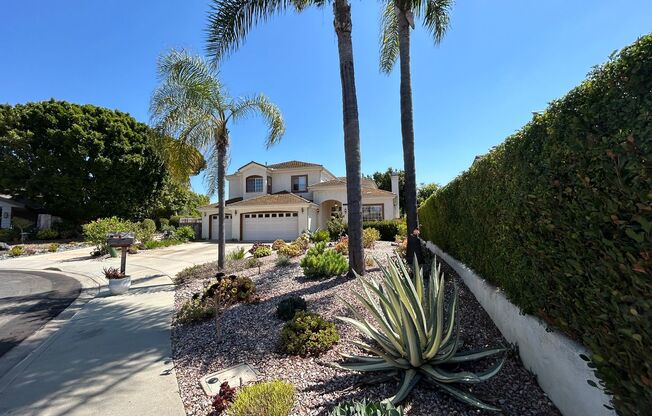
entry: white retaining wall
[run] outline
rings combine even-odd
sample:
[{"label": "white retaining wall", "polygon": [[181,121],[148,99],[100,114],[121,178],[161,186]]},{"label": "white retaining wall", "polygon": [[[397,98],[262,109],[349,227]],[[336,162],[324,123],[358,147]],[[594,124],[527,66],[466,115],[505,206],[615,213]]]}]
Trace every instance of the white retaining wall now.
[{"label": "white retaining wall", "polygon": [[558,332],[549,330],[541,320],[532,316],[522,314],[519,309],[509,301],[501,291],[476,274],[472,270],[443,251],[431,242],[427,242],[427,247],[452,267],[462,279],[491,318],[506,339],[511,343],[517,344],[522,361],[529,370],[537,375],[538,383],[564,416],[590,416],[615,415],[614,411],[605,408],[603,404],[609,404],[610,398],[603,391],[588,384],[586,380],[591,380],[598,384],[598,379],[594,376],[593,372],[578,355],[583,354],[590,357],[590,352],[582,346]]}]

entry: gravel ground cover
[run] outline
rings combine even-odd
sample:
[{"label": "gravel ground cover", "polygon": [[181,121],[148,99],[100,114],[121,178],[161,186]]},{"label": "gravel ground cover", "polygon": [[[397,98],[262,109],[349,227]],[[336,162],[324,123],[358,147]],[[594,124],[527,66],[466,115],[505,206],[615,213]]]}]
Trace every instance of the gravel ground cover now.
[{"label": "gravel ground cover", "polygon": [[[250,276],[256,284],[260,302],[253,304],[238,304],[229,309],[222,318],[223,338],[217,340],[214,319],[195,324],[175,324],[172,338],[175,367],[183,401],[188,415],[211,415],[211,401],[199,384],[199,379],[209,373],[243,362],[249,363],[260,372],[262,380],[283,379],[295,385],[297,396],[292,415],[325,415],[338,402],[365,397],[378,400],[394,395],[397,384],[393,382],[370,386],[362,384],[366,377],[356,373],[335,369],[325,364],[339,359],[338,353],[358,354],[358,350],[347,341],[361,338],[357,331],[334,319],[339,315],[351,316],[338,296],[357,304],[352,292],[359,287],[356,281],[343,277],[319,280],[308,280],[304,276],[296,258],[291,266],[280,268],[275,267],[276,254],[262,259],[260,268],[240,270],[236,274]],[[285,355],[279,352],[278,341],[283,322],[275,316],[276,304],[292,294],[306,298],[309,310],[317,312],[337,324],[341,339],[332,350],[317,358],[303,358]],[[558,411],[537,384],[536,378],[523,367],[516,352],[510,352],[509,357],[499,374],[486,382],[465,387],[486,402],[500,406],[504,415],[560,415]],[[465,349],[477,348],[506,342],[491,320],[453,270],[443,264],[451,293],[453,278],[459,282],[459,326]],[[431,387],[419,384],[403,404],[407,415],[415,416],[438,415],[472,415],[493,414],[469,407]],[[178,310],[183,302],[202,289],[208,278],[214,274],[214,265],[202,267],[206,279],[180,281],[176,289],[175,306]],[[392,254],[394,248],[390,243],[377,242],[375,248],[366,252],[385,263],[387,254]],[[379,278],[380,272],[376,267],[368,270],[368,276]],[[477,369],[485,368],[493,363],[485,360]]]},{"label": "gravel ground cover", "polygon": [[[25,244],[11,244],[10,247],[18,245],[23,246],[26,252],[23,256],[43,254],[49,253],[49,247],[51,243],[27,243]],[[60,244],[57,250],[59,252],[92,246],[91,244],[84,242],[61,242],[53,241],[56,243]],[[8,259],[13,257],[9,255],[9,250],[0,251],[0,260]]]}]

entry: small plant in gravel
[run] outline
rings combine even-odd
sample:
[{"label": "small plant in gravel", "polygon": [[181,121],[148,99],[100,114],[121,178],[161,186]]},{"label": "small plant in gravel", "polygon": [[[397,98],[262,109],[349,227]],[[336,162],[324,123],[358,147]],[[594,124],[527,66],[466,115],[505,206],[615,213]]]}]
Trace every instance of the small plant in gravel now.
[{"label": "small plant in gravel", "polygon": [[297,296],[292,296],[292,297],[284,299],[277,304],[276,315],[279,319],[284,321],[288,321],[293,318],[298,311],[305,311],[307,308],[307,304],[305,300],[301,297]]},{"label": "small plant in gravel", "polygon": [[252,268],[260,267],[262,264],[262,263],[259,259],[255,257],[250,257],[252,258],[248,258],[245,263],[245,268],[249,269]]},{"label": "small plant in gravel", "polygon": [[335,245],[334,248],[335,251],[343,255],[348,256],[348,236],[341,236]]},{"label": "small plant in gravel", "polygon": [[246,252],[244,247],[242,246],[241,246],[236,249],[231,251],[227,254],[227,260],[240,260],[245,258]]},{"label": "small plant in gravel", "polygon": [[139,246],[134,244],[134,245],[129,246],[128,251],[129,254],[137,254],[139,251]]},{"label": "small plant in gravel", "polygon": [[281,380],[274,380],[274,381],[259,383],[244,387],[237,393],[234,401],[228,410],[228,416],[288,416],[293,408],[295,399],[295,389],[291,384]]},{"label": "small plant in gravel", "polygon": [[334,213],[331,217],[327,225],[327,228],[329,232],[331,240],[335,241],[342,237],[346,233],[347,225],[344,221],[343,215],[339,213]]},{"label": "small plant in gravel", "polygon": [[264,257],[268,256],[272,254],[272,250],[270,246],[264,245],[260,245],[253,253],[253,257],[258,258]]},{"label": "small plant in gravel", "polygon": [[376,241],[380,240],[380,233],[377,229],[373,228],[365,228],[363,231],[363,247],[366,248],[373,248]]},{"label": "small plant in gravel", "polygon": [[294,244],[304,251],[308,249],[310,240],[310,238],[307,234],[303,234],[297,238],[292,244]]},{"label": "small plant in gravel", "polygon": [[215,276],[217,269],[217,262],[211,262],[203,264],[191,266],[180,271],[175,277],[175,283],[183,283],[187,281],[196,280],[206,279]]},{"label": "small plant in gravel", "polygon": [[326,242],[320,242],[308,250],[305,257],[301,260],[300,264],[306,277],[329,277],[339,275],[348,270],[348,263],[345,257],[341,254],[333,250],[326,250]]},{"label": "small plant in gravel", "polygon": [[258,248],[262,246],[266,246],[267,245],[261,242],[254,242],[248,252],[253,255]]},{"label": "small plant in gravel", "polygon": [[365,266],[368,268],[372,268],[374,267],[376,263],[374,259],[371,255],[367,255],[366,257],[365,255]]},{"label": "small plant in gravel", "polygon": [[[355,294],[373,320],[368,320],[349,303],[344,301],[355,317],[338,317],[349,324],[373,341],[373,346],[360,341],[353,343],[368,354],[364,356],[344,356],[345,360],[339,366],[346,369],[363,372],[383,372],[393,378],[397,373],[402,377],[397,393],[386,400],[396,404],[405,399],[415,385],[421,380],[431,384],[466,404],[482,409],[496,411],[500,409],[483,402],[467,392],[454,387],[451,383],[474,384],[487,380],[498,373],[505,361],[506,354],[491,367],[483,372],[455,371],[455,366],[498,355],[507,351],[503,346],[469,351],[460,351],[459,331],[455,332],[455,317],[457,312],[458,288],[455,284],[451,305],[446,309],[445,300],[445,280],[438,264],[434,263],[431,269],[429,284],[425,288],[423,274],[415,257],[413,278],[402,261],[395,262],[388,258],[388,267],[380,266],[383,277],[380,283],[360,276],[356,277],[364,289],[364,294]],[[448,320],[444,315],[448,309]]]},{"label": "small plant in gravel", "polygon": [[58,243],[50,243],[48,246],[48,251],[51,252],[57,252],[60,247],[60,244]]},{"label": "small plant in gravel", "polygon": [[276,266],[281,268],[286,267],[292,264],[292,263],[289,257],[285,255],[279,255],[275,263]]},{"label": "small plant in gravel", "polygon": [[9,256],[16,257],[25,254],[25,250],[24,246],[18,245],[11,247],[11,249],[9,251]]},{"label": "small plant in gravel", "polygon": [[202,302],[213,299],[227,305],[239,302],[249,302],[256,293],[256,287],[254,282],[249,277],[233,275],[221,278],[215,283],[209,285],[204,291],[201,297]]},{"label": "small plant in gravel", "polygon": [[272,244],[272,249],[276,251],[277,250],[278,250],[282,247],[287,245],[287,244],[284,240],[276,239]]},{"label": "small plant in gravel", "polygon": [[311,240],[315,243],[323,242],[327,242],[330,241],[330,233],[326,230],[316,230],[311,236]]},{"label": "small plant in gravel", "polygon": [[396,240],[396,251],[399,256],[404,259],[406,255],[407,251],[407,241],[408,241],[406,237],[397,237]]},{"label": "small plant in gravel", "polygon": [[235,398],[236,394],[236,389],[229,386],[228,382],[224,381],[220,386],[219,392],[214,397],[212,402],[212,406],[217,414],[219,415],[226,411],[228,407],[232,404]]},{"label": "small plant in gravel", "polygon": [[405,411],[400,407],[396,408],[391,403],[385,402],[371,402],[364,399],[361,401],[356,401],[341,403],[336,406],[329,414],[329,416],[403,416]]},{"label": "small plant in gravel", "polygon": [[185,302],[177,313],[176,318],[178,322],[184,323],[188,323],[202,321],[214,317],[216,313],[216,310],[212,302],[205,302],[197,297],[193,297]]},{"label": "small plant in gravel", "polygon": [[339,335],[337,330],[335,324],[326,320],[316,313],[299,311],[295,314],[293,318],[284,325],[281,334],[281,347],[284,352],[292,355],[307,356],[316,356],[332,348],[335,343],[339,341]]},{"label": "small plant in gravel", "polygon": [[296,244],[292,243],[293,244],[287,244],[283,246],[278,249],[278,254],[280,255],[284,255],[290,257],[297,257],[304,253],[304,251],[301,247]]}]

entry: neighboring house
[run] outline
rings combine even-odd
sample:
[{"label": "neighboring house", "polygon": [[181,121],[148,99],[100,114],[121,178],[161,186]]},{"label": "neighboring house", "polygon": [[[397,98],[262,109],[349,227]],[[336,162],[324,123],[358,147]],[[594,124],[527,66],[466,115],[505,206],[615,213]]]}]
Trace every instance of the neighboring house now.
[{"label": "neighboring house", "polygon": [[25,210],[25,204],[15,201],[10,197],[12,196],[0,194],[0,229],[4,229],[11,228],[12,211],[21,211]]},{"label": "neighboring house", "polygon": [[[277,239],[292,240],[299,236],[302,232],[325,228],[333,213],[339,212],[347,219],[347,205],[346,178],[338,178],[320,164],[297,161],[291,161],[267,165],[251,161],[226,177],[229,184],[229,192],[225,212],[225,230],[226,240],[251,241],[272,241]],[[392,177],[392,192],[378,189],[377,185],[371,180],[362,178],[363,220],[378,220],[398,218],[398,177]],[[216,203],[198,208],[202,215],[202,238],[216,240],[217,236],[219,210]]]}]

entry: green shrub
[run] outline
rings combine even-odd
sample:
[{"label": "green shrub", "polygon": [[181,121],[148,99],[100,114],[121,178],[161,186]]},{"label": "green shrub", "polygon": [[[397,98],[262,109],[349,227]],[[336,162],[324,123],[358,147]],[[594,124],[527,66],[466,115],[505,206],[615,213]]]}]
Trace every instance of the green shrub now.
[{"label": "green shrub", "polygon": [[325,320],[317,313],[298,311],[290,321],[286,322],[281,333],[281,347],[284,352],[292,355],[307,356],[316,356],[330,349],[335,343],[339,341],[339,335],[334,323]]},{"label": "green shrub", "polygon": [[9,255],[13,257],[16,257],[21,255],[26,254],[26,250],[25,250],[24,246],[18,245],[14,246],[13,245],[9,251]]},{"label": "green shrub", "polygon": [[194,298],[186,301],[177,313],[176,320],[182,323],[187,323],[200,321],[214,317],[216,312],[214,305],[210,302],[204,302],[198,298]]},{"label": "green shrub", "polygon": [[407,235],[407,225],[405,219],[392,219],[394,220],[371,221],[366,221],[362,224],[364,229],[371,228],[378,230],[379,234],[379,240],[386,241],[394,241],[397,235],[402,237]]},{"label": "green shrub", "polygon": [[140,225],[140,229],[139,238],[142,243],[146,243],[146,242],[151,240],[156,232],[156,225],[153,219],[144,219]]},{"label": "green shrub", "polygon": [[326,242],[330,241],[330,234],[328,230],[316,230],[312,235],[312,241],[316,243],[321,242]]},{"label": "green shrub", "polygon": [[258,258],[254,257],[251,257],[247,259],[245,263],[245,268],[249,269],[250,268],[260,267],[262,264],[262,263]]},{"label": "green shrub", "polygon": [[178,240],[174,239],[166,239],[162,240],[152,240],[145,243],[144,244],[145,249],[149,250],[152,249],[160,248],[164,247],[168,247],[185,243],[185,241]]},{"label": "green shrub", "polygon": [[48,246],[48,251],[51,252],[57,252],[60,246],[60,244],[58,243],[50,243]]},{"label": "green shrub", "polygon": [[291,244],[287,244],[283,246],[282,246],[278,249],[278,253],[279,255],[283,255],[289,257],[296,257],[301,255],[304,251],[301,247],[293,243]]},{"label": "green shrub", "polygon": [[298,247],[302,250],[304,251],[308,249],[310,240],[308,236],[305,234],[303,234],[297,238],[292,244],[296,245]]},{"label": "green shrub", "polygon": [[286,267],[290,265],[291,263],[291,261],[289,257],[284,255],[279,255],[276,260],[275,265],[278,267]]},{"label": "green shrub", "polygon": [[254,282],[248,277],[231,275],[222,278],[207,287],[201,297],[202,302],[213,298],[217,295],[221,302],[225,304],[229,304],[241,302],[249,302],[256,293],[256,287]]},{"label": "green shrub", "polygon": [[278,239],[274,241],[271,246],[273,250],[278,250],[282,247],[287,245],[287,243],[283,240]]},{"label": "green shrub", "polygon": [[68,239],[80,236],[80,230],[81,230],[80,226],[76,223],[68,220],[61,220],[63,221],[53,222],[52,229],[56,230],[59,234],[59,238],[64,239]]},{"label": "green shrub", "polygon": [[169,219],[165,218],[161,218],[157,221],[159,221],[159,229],[160,231],[164,231],[170,226],[170,222]]},{"label": "green shrub", "polygon": [[180,226],[182,227],[178,227],[174,233],[174,237],[179,240],[186,242],[195,238],[195,232],[193,228],[189,226]]},{"label": "green shrub", "polygon": [[243,246],[239,246],[238,248],[229,252],[226,256],[227,260],[241,260],[245,258],[246,252],[244,247]]},{"label": "green shrub", "polygon": [[292,319],[297,311],[305,311],[307,308],[307,303],[302,297],[298,296],[293,296],[280,301],[277,307],[276,314],[279,319],[286,321]]},{"label": "green shrub", "polygon": [[295,394],[294,387],[290,384],[280,380],[259,383],[244,387],[238,391],[234,401],[229,408],[227,412],[228,416],[288,416],[293,408],[295,399]]},{"label": "green shrub", "polygon": [[272,254],[272,250],[271,247],[264,245],[260,245],[262,246],[257,247],[255,251],[254,250],[253,255],[255,258],[259,258],[268,256]]},{"label": "green shrub", "polygon": [[338,404],[329,414],[329,416],[403,416],[404,413],[401,407],[396,408],[391,403],[385,402],[371,402],[363,399],[362,401],[347,402]]},{"label": "green shrub", "polygon": [[207,279],[215,276],[218,270],[217,267],[217,262],[210,262],[202,264],[191,266],[184,269],[177,274],[174,279],[176,283],[181,283],[186,282],[192,280],[198,280]]},{"label": "green shrub", "polygon": [[333,214],[327,224],[327,229],[330,235],[330,240],[335,241],[342,237],[346,233],[347,225],[344,221],[342,214],[337,213]]},{"label": "green shrub", "polygon": [[305,276],[310,277],[327,277],[339,275],[348,270],[348,261],[343,255],[333,250],[325,250],[325,242],[320,242],[308,250],[305,257],[301,260],[300,265],[303,269]]},{"label": "green shrub", "polygon": [[380,240],[380,234],[378,230],[374,228],[365,228],[367,229],[363,229],[363,247],[366,248],[373,248],[376,241]]},{"label": "green shrub", "polygon": [[115,217],[101,218],[83,225],[83,232],[85,240],[94,244],[100,253],[108,253],[107,238],[107,234],[118,232],[132,232],[137,233],[140,227],[136,224],[125,220],[120,219],[114,216]]},{"label": "green shrub", "polygon": [[652,35],[647,35],[620,52],[617,58],[594,70],[585,82],[551,105],[523,128],[426,201],[419,211],[422,236],[430,240],[505,291],[510,300],[528,313],[534,314],[578,340],[593,352],[591,364],[614,398],[614,405],[620,415],[652,414],[652,325],[652,304],[650,278],[652,271],[652,177],[649,170],[652,157]]},{"label": "green shrub", "polygon": [[16,241],[20,239],[20,231],[17,227],[12,229],[0,229],[0,241],[5,242],[9,242]]},{"label": "green shrub", "polygon": [[36,239],[39,240],[51,240],[55,239],[59,237],[59,233],[57,230],[53,229],[42,229],[37,231],[36,235]]},{"label": "green shrub", "polygon": [[172,215],[169,219],[169,225],[176,228],[179,227],[181,217],[177,215],[173,216]]}]

